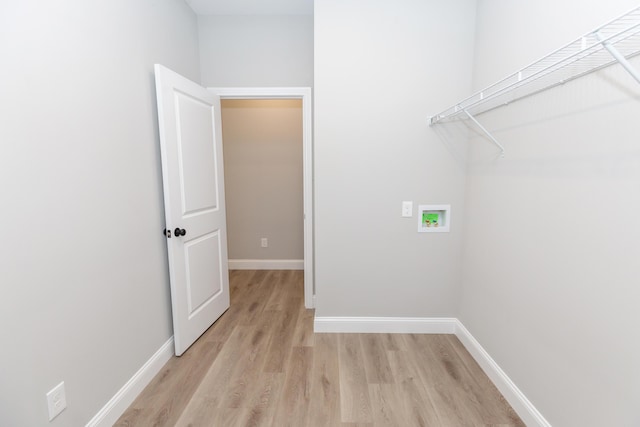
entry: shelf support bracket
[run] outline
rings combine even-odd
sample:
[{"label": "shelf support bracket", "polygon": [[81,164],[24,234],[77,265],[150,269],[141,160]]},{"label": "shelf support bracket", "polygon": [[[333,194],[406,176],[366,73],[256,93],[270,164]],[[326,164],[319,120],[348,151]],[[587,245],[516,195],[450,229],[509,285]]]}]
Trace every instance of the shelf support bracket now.
[{"label": "shelf support bracket", "polygon": [[595,32],[594,34],[598,41],[600,41],[605,49],[617,60],[634,79],[640,83],[640,74],[631,64],[609,41],[605,40],[603,42],[603,38],[599,32]]},{"label": "shelf support bracket", "polygon": [[481,129],[484,134],[501,150],[500,156],[504,158],[505,149],[482,124],[477,121],[474,116],[470,114],[467,110],[463,108],[462,110],[467,116],[467,117],[475,123],[479,129]]}]

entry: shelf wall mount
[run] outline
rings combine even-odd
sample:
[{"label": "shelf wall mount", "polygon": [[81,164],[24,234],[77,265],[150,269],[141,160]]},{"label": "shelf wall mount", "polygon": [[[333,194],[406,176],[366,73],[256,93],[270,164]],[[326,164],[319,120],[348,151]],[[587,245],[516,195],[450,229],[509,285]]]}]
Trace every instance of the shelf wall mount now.
[{"label": "shelf wall mount", "polygon": [[474,123],[501,151],[504,157],[504,148],[488,130],[477,121],[476,116],[568,82],[616,63],[621,65],[640,84],[640,73],[628,60],[640,53],[640,6],[600,26],[592,31],[495,83],[468,97],[435,115],[429,117],[428,121],[430,126],[456,119],[464,115]]}]

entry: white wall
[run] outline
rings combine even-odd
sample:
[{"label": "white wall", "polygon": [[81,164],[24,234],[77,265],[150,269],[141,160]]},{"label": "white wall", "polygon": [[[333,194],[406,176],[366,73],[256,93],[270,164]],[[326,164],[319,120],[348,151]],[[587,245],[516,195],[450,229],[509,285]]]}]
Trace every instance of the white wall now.
[{"label": "white wall", "polygon": [[[3,55],[0,71],[0,170],[3,234],[0,256],[2,263],[0,382],[0,426],[83,426],[172,335],[165,241],[160,233],[164,225],[153,69],[156,61],[198,81],[199,70],[196,16],[180,0],[26,1],[1,3],[0,10],[0,51]],[[69,408],[49,424],[45,393],[64,379]]]},{"label": "white wall", "polygon": [[[302,101],[294,99],[247,99],[222,99],[222,112],[226,207],[229,260],[303,260],[303,156]],[[268,248],[261,247],[261,238],[268,238]]]},{"label": "white wall", "polygon": [[[391,2],[378,0],[316,0],[315,5],[315,164],[315,217],[317,316],[401,316],[434,317],[455,315],[459,296],[464,185],[465,181],[463,134],[444,140],[427,126],[427,117],[453,98],[470,92],[475,12],[475,0],[442,1],[404,0]],[[411,219],[401,218],[401,203],[404,199],[424,203],[452,204],[451,233],[418,233],[416,212]]]},{"label": "white wall", "polygon": [[[482,137],[471,139],[469,173],[467,183],[464,283],[460,319],[553,426],[640,426],[638,406],[640,399],[640,344],[637,339],[640,299],[638,259],[640,235],[640,147],[638,143],[640,86],[618,66],[613,67],[479,117],[506,147],[506,159],[496,160],[496,148]],[[480,0],[478,8],[475,85],[478,90],[637,5],[635,1],[581,2],[578,10],[571,2],[544,1]],[[633,62],[640,68],[638,57]]]},{"label": "white wall", "polygon": [[206,87],[220,86],[259,87],[299,86],[304,87],[313,87],[313,16],[301,15],[258,15],[252,16],[242,15],[198,16],[202,83]]}]

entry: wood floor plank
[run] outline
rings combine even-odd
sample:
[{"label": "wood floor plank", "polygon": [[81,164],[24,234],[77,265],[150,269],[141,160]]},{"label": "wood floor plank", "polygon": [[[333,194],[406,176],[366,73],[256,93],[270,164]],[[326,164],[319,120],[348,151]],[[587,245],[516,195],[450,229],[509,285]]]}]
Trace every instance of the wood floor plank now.
[{"label": "wood floor plank", "polygon": [[473,407],[474,411],[480,415],[482,422],[489,424],[493,424],[497,422],[501,422],[502,418],[498,408],[492,404],[487,404],[494,396],[490,395],[495,391],[492,389],[482,389],[476,380],[444,335],[433,336],[431,343],[431,347],[442,362],[460,395],[464,396],[469,406]]},{"label": "wood floor plank", "polygon": [[311,396],[311,371],[313,360],[313,349],[309,347],[293,347],[289,361],[290,366],[287,373],[283,390],[279,400],[277,409],[272,422],[272,427],[296,427],[304,425],[307,418]]},{"label": "wood floor plank", "polygon": [[364,359],[364,365],[368,384],[390,384],[394,382],[385,347],[383,341],[375,334],[359,334],[360,342],[362,347]]},{"label": "wood floor plank", "polygon": [[396,384],[370,384],[369,389],[372,405],[372,413],[375,426],[393,427],[400,426],[406,426],[411,425],[405,412],[399,409],[404,405],[399,394],[401,387]]},{"label": "wood floor plank", "polygon": [[[130,410],[124,413],[114,425],[120,427],[142,425],[170,425],[174,424],[188,404],[208,369],[209,365],[220,352],[222,346],[221,342],[208,342],[202,341],[197,343],[182,357],[172,357],[160,372],[131,405]],[[174,393],[174,389],[180,389],[181,393]]]},{"label": "wood floor plank", "polygon": [[296,296],[292,291],[293,284],[283,279],[288,276],[280,270],[275,270],[268,273],[267,283],[271,291],[266,302],[265,310],[272,311],[282,311],[284,308],[284,304],[287,298],[291,298]]},{"label": "wood floor plank", "polygon": [[238,356],[243,350],[254,331],[250,328],[237,326],[233,331],[201,382],[198,388],[176,424],[178,426],[189,426],[208,425],[217,415],[217,411],[228,391],[228,386],[238,361]]},{"label": "wood floor plank", "polygon": [[215,410],[215,416],[206,422],[202,424],[192,424],[192,427],[207,426],[242,426],[241,421],[243,414],[243,408],[238,408],[220,407]]},{"label": "wood floor plank", "polygon": [[250,295],[247,295],[243,301],[238,303],[239,316],[237,322],[237,324],[248,326],[260,323],[262,314],[266,309],[266,303],[273,291],[274,284],[269,282],[270,276],[266,275],[264,280],[258,283],[255,283]]},{"label": "wood floor plank", "polygon": [[400,398],[401,404],[399,411],[403,412],[404,416],[407,421],[407,425],[424,427],[429,426],[445,426],[441,422],[437,411],[435,407],[436,403],[429,393],[427,386],[421,379],[414,361],[414,356],[408,351],[392,352],[388,355],[397,386],[398,394]]},{"label": "wood floor plank", "polygon": [[230,302],[232,306],[246,301],[248,295],[252,293],[256,286],[258,286],[266,276],[267,272],[263,270],[259,271],[251,270],[237,270],[233,271],[230,271],[229,284],[230,282]]},{"label": "wood floor plank", "polygon": [[339,350],[340,393],[341,403],[341,421],[345,422],[368,423],[372,422],[371,405],[365,369],[362,364],[364,359],[360,343],[359,334],[338,334]]},{"label": "wood floor plank", "polygon": [[249,270],[229,270],[229,286],[232,298],[240,297],[241,288],[245,286],[249,279],[253,274],[253,272]]},{"label": "wood floor plank", "polygon": [[268,312],[260,317],[263,321],[258,324],[252,331],[249,342],[238,352],[236,365],[231,376],[227,386],[225,395],[220,404],[220,408],[238,408],[248,406],[251,394],[252,383],[262,370],[265,362],[264,358],[269,342],[269,336],[272,334],[274,326],[271,320],[274,316],[276,312]]},{"label": "wood floor plank", "polygon": [[246,408],[238,425],[246,427],[271,426],[284,385],[285,373],[260,373],[252,388],[253,394],[249,404]]},{"label": "wood floor plank", "polygon": [[374,427],[374,424],[372,423],[353,423],[347,422],[345,423],[339,423],[340,427]]},{"label": "wood floor plank", "polygon": [[315,335],[314,332],[314,310],[304,308],[304,304],[300,304],[300,311],[298,315],[298,321],[294,333],[292,344],[294,346],[314,346]]},{"label": "wood floor plank", "polygon": [[432,348],[435,344],[433,335],[424,335],[410,334],[407,340],[411,355],[421,355],[420,359],[412,358],[412,363],[416,367],[420,378],[426,386],[430,397],[441,421],[445,425],[463,425],[467,424],[482,425],[482,417],[467,401],[459,386],[459,377],[458,367],[447,359],[443,359],[441,354]]},{"label": "wood floor plank", "polygon": [[241,308],[238,304],[233,310],[229,309],[201,336],[199,340],[222,342],[226,342],[241,318]]},{"label": "wood floor plank", "polygon": [[379,340],[382,342],[382,346],[388,351],[397,351],[406,350],[406,346],[401,334],[394,334],[388,333],[386,334],[376,334]]},{"label": "wood floor plank", "polygon": [[266,355],[266,359],[263,371],[273,373],[284,372],[285,370],[287,359],[289,357],[297,322],[300,312],[298,308],[300,303],[299,298],[287,298],[282,306],[282,310],[277,312],[279,316],[274,321],[275,328]]},{"label": "wood floor plank", "polygon": [[308,416],[305,425],[312,426],[335,426],[339,425],[341,421],[340,412],[340,382],[338,352],[338,342],[336,334],[316,334],[314,344],[314,355],[311,382],[311,401]]},{"label": "wood floor plank", "polygon": [[490,425],[500,425],[525,426],[525,425],[478,364],[464,347],[458,338],[454,335],[440,336],[440,340],[444,340],[451,350],[455,353],[462,363],[461,367],[465,370],[467,379],[465,382],[465,389],[470,396],[470,401],[475,403],[477,409],[483,416],[484,422]]},{"label": "wood floor plank", "polygon": [[295,296],[304,299],[304,270],[287,270],[283,272],[283,279],[285,282],[290,284],[289,292],[291,292],[290,296]]}]

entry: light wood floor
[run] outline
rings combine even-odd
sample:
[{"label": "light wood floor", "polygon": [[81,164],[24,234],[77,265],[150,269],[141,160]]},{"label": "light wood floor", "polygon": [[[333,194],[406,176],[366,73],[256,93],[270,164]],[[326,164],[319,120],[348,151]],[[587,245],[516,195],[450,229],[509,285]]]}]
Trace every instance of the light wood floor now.
[{"label": "light wood floor", "polygon": [[230,275],[231,307],[181,358],[172,358],[117,422],[115,426],[296,426],[356,427],[360,426],[525,426],[454,335],[376,334],[313,334],[313,310],[305,310],[303,303],[303,271],[232,271]]}]

